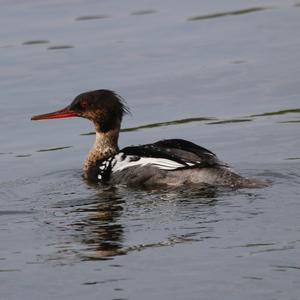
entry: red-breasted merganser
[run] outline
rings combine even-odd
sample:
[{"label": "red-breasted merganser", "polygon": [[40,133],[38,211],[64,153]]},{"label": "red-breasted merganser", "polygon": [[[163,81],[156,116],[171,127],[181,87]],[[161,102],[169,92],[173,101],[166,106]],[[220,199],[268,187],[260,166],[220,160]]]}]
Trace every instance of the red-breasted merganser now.
[{"label": "red-breasted merganser", "polygon": [[74,117],[83,117],[93,122],[96,130],[96,140],[84,162],[83,171],[84,177],[90,181],[113,184],[138,185],[150,186],[155,185],[207,184],[213,185],[239,187],[256,187],[265,186],[265,182],[255,179],[245,178],[237,174],[226,164],[219,160],[215,154],[208,150],[191,142],[181,139],[173,139],[161,140],[155,143],[128,147],[119,150],[118,145],[119,132],[123,115],[130,112],[121,97],[112,91],[103,89],[84,93],[77,96],[70,105],[61,110],[46,114],[33,116],[31,120],[38,120]]}]

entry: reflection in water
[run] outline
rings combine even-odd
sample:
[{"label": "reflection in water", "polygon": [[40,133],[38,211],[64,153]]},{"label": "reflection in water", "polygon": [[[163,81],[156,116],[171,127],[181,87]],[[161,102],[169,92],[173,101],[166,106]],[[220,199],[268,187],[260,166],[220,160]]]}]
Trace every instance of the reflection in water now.
[{"label": "reflection in water", "polygon": [[140,15],[153,14],[157,12],[156,10],[148,9],[144,9],[146,10],[141,10],[132,12],[131,15]]},{"label": "reflection in water", "polygon": [[[134,127],[126,128],[121,129],[121,132],[128,132],[137,131],[143,129],[149,129],[158,127],[162,127],[178,125],[196,122],[205,122],[206,125],[219,125],[231,123],[251,122],[256,119],[254,118],[261,117],[276,116],[288,114],[296,114],[300,113],[300,108],[292,108],[290,109],[276,111],[266,112],[264,113],[228,119],[222,119],[215,117],[199,117],[187,118],[169,121],[154,123],[147,124]],[[287,120],[280,123],[295,123],[299,122],[299,120]],[[90,132],[86,133],[79,134],[82,135],[94,135],[96,132]]]},{"label": "reflection in water", "polygon": [[136,131],[141,129],[145,129],[159,127],[163,127],[173,125],[185,124],[193,122],[200,122],[205,121],[214,120],[214,118],[204,117],[197,117],[195,118],[188,118],[175,120],[171,121],[155,123],[148,124],[136,127],[122,129],[121,131],[124,132]]},{"label": "reflection in water", "polygon": [[300,270],[300,264],[299,266],[283,265],[275,265],[277,266],[273,266],[276,267],[278,269],[280,270],[278,271],[286,271],[290,269],[293,270]]},{"label": "reflection in water", "polygon": [[46,49],[50,50],[54,50],[67,49],[74,48],[74,46],[70,45],[58,45],[56,46],[51,46]]},{"label": "reflection in water", "polygon": [[72,212],[86,215],[81,221],[71,224],[78,234],[75,238],[80,240],[81,243],[87,246],[87,253],[82,256],[82,260],[88,260],[99,259],[116,255],[121,253],[124,229],[122,224],[118,221],[121,215],[123,209],[122,204],[125,202],[115,193],[114,189],[105,191],[98,193],[99,202],[91,206],[78,208]]},{"label": "reflection in water", "polygon": [[0,46],[0,48],[13,48],[16,46],[14,45],[4,45]]},{"label": "reflection in water", "polygon": [[251,115],[248,117],[255,117],[266,116],[281,115],[297,113],[300,113],[300,108],[296,108],[294,109],[288,109],[277,111],[268,112],[260,114]]},{"label": "reflection in water", "polygon": [[[201,122],[205,121],[216,120],[216,118],[204,117],[195,117],[193,118],[188,118],[175,120],[162,122],[154,123],[147,124],[135,127],[126,128],[122,128],[121,131],[122,132],[126,132],[137,131],[143,129],[148,129],[152,128],[170,126],[174,125],[185,124],[195,122]],[[81,134],[82,135],[93,135],[96,133],[94,132],[90,132]]]},{"label": "reflection in water", "polygon": [[300,123],[300,120],[291,120],[287,121],[282,121],[277,123],[283,123],[285,124],[288,123],[286,124],[291,123]]},{"label": "reflection in water", "polygon": [[56,151],[66,149],[74,147],[72,146],[60,146],[62,147],[57,147],[45,149],[41,149],[36,151],[37,152],[41,152]]},{"label": "reflection in water", "polygon": [[0,216],[7,215],[22,215],[33,214],[36,212],[33,210],[27,211],[23,210],[17,211],[19,210],[0,210]]},{"label": "reflection in water", "polygon": [[76,18],[75,20],[78,21],[85,21],[92,20],[103,19],[110,18],[110,16],[108,15],[88,15],[86,16],[81,16]]},{"label": "reflection in water", "polygon": [[44,44],[49,43],[49,40],[29,40],[31,41],[27,41],[22,44],[25,45],[31,45],[40,44]]},{"label": "reflection in water", "polygon": [[[252,199],[256,196],[248,192],[238,191],[228,188],[218,188],[211,186],[185,186],[174,188],[139,189],[135,188],[100,186],[83,181],[79,170],[69,170],[61,172],[53,172],[38,178],[27,178],[25,182],[18,181],[10,182],[6,188],[2,185],[2,189],[7,191],[7,195],[2,195],[2,198],[13,199],[22,199],[22,212],[26,212],[24,218],[32,219],[31,213],[39,220],[38,233],[46,244],[47,252],[43,246],[36,255],[36,259],[28,263],[40,263],[47,262],[62,265],[95,260],[101,261],[111,260],[115,257],[136,251],[142,251],[146,249],[153,251],[158,248],[177,245],[203,242],[209,239],[217,239],[221,238],[215,231],[216,225],[225,218],[218,213],[220,208],[230,204],[230,201],[236,194],[240,201],[241,196]],[[261,213],[255,209],[254,211],[245,210],[245,217],[249,219]],[[4,216],[13,216],[18,209],[5,209]],[[32,200],[32,189],[38,186],[43,187],[35,192],[35,196]],[[32,213],[30,209],[35,202],[38,209]],[[13,193],[16,184],[22,195]],[[232,200],[233,206],[238,206],[238,202]],[[28,209],[24,209],[23,204],[28,203]],[[227,209],[231,217],[231,209]],[[26,201],[25,195],[30,195]]]},{"label": "reflection in water", "polygon": [[249,122],[253,120],[251,119],[230,119],[226,120],[216,121],[207,123],[205,123],[210,125],[221,124],[234,123]]},{"label": "reflection in water", "polygon": [[3,272],[20,272],[23,270],[19,269],[0,269],[0,273]]},{"label": "reflection in water", "polygon": [[66,223],[63,230],[68,227],[67,234],[71,236],[73,241],[81,244],[80,248],[73,249],[67,236],[66,240],[68,240],[67,247],[73,255],[75,254],[81,260],[101,260],[121,253],[123,237],[123,225],[118,222],[123,210],[122,204],[125,203],[116,192],[114,188],[109,189],[98,191],[95,195],[86,199],[75,199],[59,202],[55,205],[55,209],[58,209],[62,214],[62,210],[69,217],[65,218]]},{"label": "reflection in water", "polygon": [[[216,195],[221,192],[213,187],[204,186],[196,188],[156,189],[130,189],[123,187],[99,190],[99,186],[95,195],[86,199],[75,199],[57,202],[55,206],[56,215],[64,217],[63,224],[60,217],[57,229],[62,231],[65,240],[57,244],[58,251],[45,259],[59,261],[63,263],[69,259],[82,261],[93,260],[106,260],[118,255],[123,255],[133,251],[140,251],[145,249],[170,246],[181,243],[189,243],[213,237],[210,223],[215,222],[214,217],[215,213],[211,209],[217,204]],[[165,238],[157,237],[156,234],[142,242],[128,243],[125,234],[127,226],[137,228],[138,233],[145,226],[151,236],[151,226],[157,227],[159,223],[163,224],[167,222],[167,228],[173,222],[181,224],[181,228],[173,232],[159,227],[158,236],[165,231]],[[192,225],[193,219],[196,223]],[[152,227],[153,231],[158,230]]]},{"label": "reflection in water", "polygon": [[271,7],[255,7],[251,8],[232,11],[216,13],[214,14],[201,15],[193,17],[188,18],[187,20],[190,21],[195,21],[208,19],[222,17],[226,16],[239,15],[251,13],[260,11],[268,9],[271,9]]},{"label": "reflection in water", "polygon": [[243,64],[248,62],[245,60],[235,60],[230,62],[233,64]]}]

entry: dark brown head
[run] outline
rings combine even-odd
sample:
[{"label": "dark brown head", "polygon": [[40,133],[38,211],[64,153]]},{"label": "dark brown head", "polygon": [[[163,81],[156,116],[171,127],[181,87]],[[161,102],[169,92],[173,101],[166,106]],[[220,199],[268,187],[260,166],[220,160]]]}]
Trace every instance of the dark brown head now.
[{"label": "dark brown head", "polygon": [[34,116],[30,119],[34,120],[53,119],[59,118],[76,117],[74,116],[86,118],[94,122],[97,130],[103,132],[107,132],[114,129],[118,129],[122,120],[123,115],[129,111],[121,97],[111,90],[99,90],[83,93],[79,95],[74,99],[70,105],[65,108],[61,110],[46,114]]}]

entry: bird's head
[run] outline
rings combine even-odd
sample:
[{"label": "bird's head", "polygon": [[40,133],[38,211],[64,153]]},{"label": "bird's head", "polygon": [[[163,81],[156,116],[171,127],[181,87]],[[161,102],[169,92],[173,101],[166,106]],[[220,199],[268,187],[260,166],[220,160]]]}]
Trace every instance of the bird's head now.
[{"label": "bird's head", "polygon": [[33,116],[30,120],[40,120],[64,118],[73,117],[82,117],[91,120],[95,124],[96,130],[104,133],[114,129],[118,129],[122,120],[123,115],[129,111],[122,98],[114,92],[110,90],[106,90],[102,89],[83,93],[79,95],[73,100],[71,104],[63,109],[53,112],[45,114]]}]

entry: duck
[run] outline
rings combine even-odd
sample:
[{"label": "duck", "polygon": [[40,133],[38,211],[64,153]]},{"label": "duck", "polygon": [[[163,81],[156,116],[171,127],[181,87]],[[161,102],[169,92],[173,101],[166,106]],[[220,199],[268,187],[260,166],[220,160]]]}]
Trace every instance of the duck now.
[{"label": "duck", "polygon": [[261,187],[267,184],[262,180],[243,177],[235,172],[228,164],[223,162],[211,151],[190,141],[182,139],[165,139],[152,143],[134,146],[128,146],[119,150],[118,142],[122,119],[125,115],[129,113],[129,109],[124,99],[115,92],[107,89],[101,89],[82,93],[75,97],[71,104],[61,110],[33,116],[30,120],[44,120],[77,117],[88,119],[94,124],[96,134],[95,141],[84,161],[83,168],[83,177],[88,181],[106,185],[147,186],[163,186],[202,185],[224,186],[241,188]]}]

